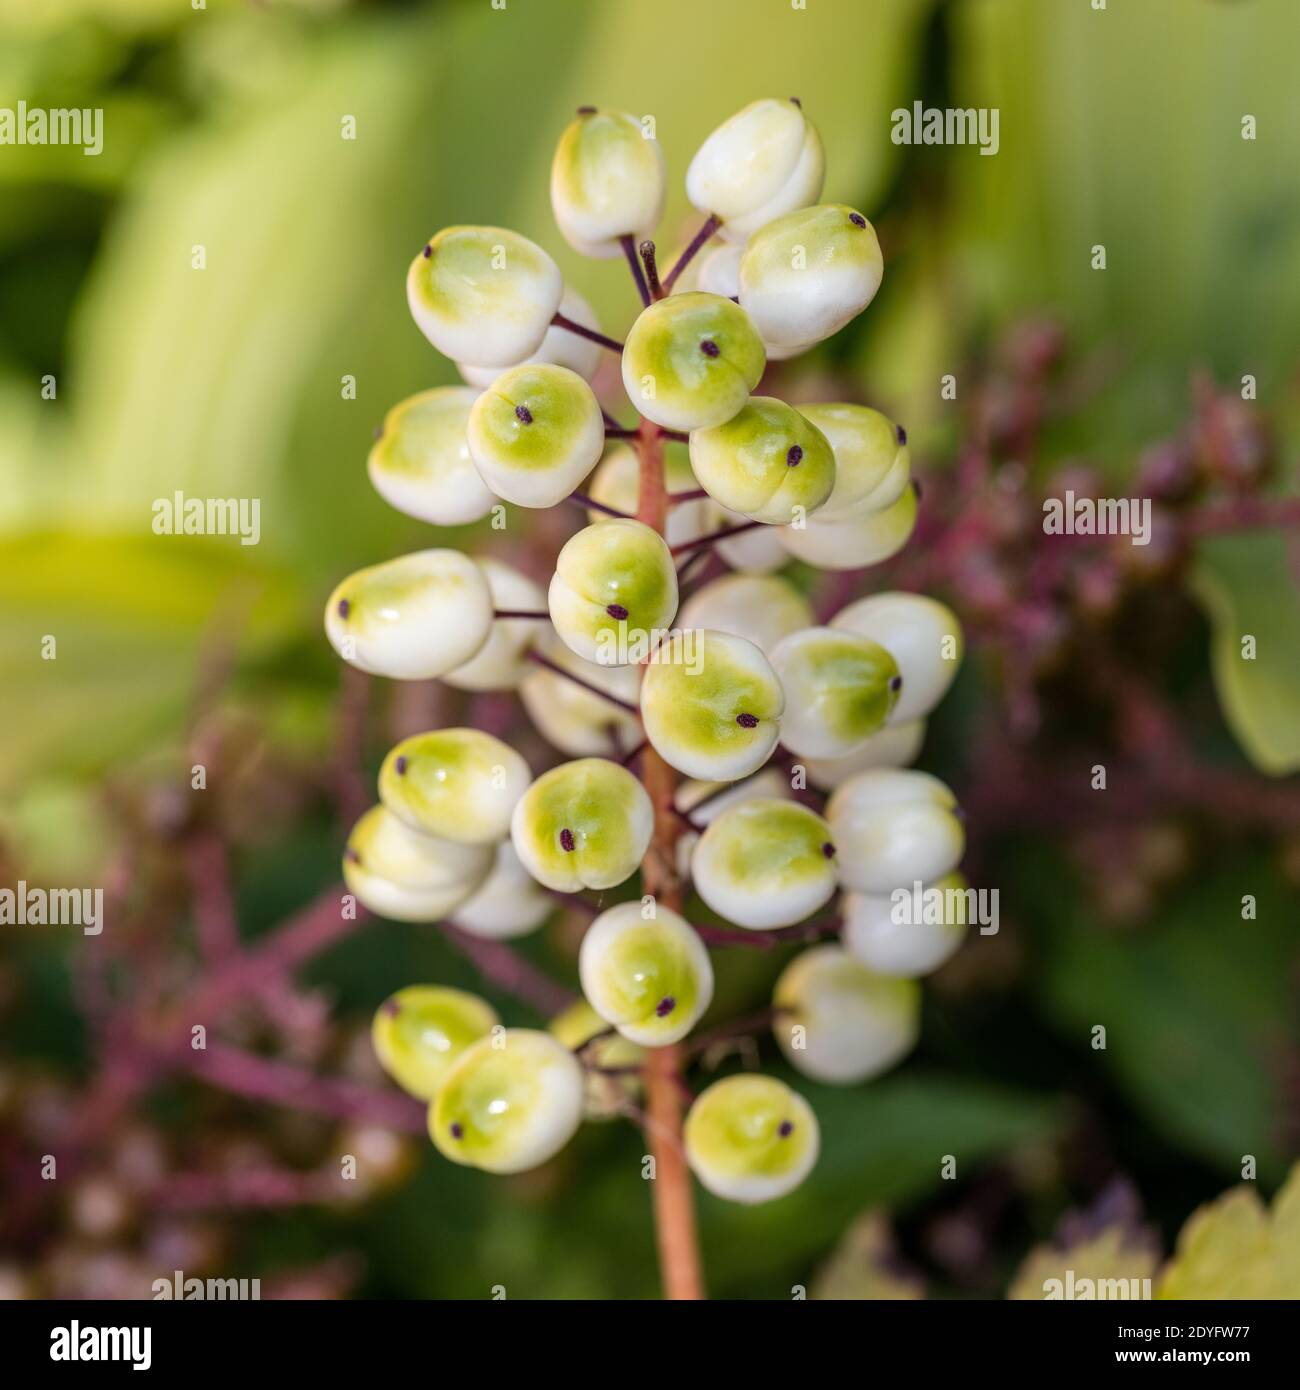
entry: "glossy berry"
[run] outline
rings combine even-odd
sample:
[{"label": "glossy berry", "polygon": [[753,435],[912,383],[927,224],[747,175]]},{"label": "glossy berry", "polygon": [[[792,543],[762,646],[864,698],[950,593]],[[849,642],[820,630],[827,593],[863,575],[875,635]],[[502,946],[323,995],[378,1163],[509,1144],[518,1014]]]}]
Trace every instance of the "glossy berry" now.
[{"label": "glossy berry", "polygon": [[[534,663],[518,690],[527,715],[538,731],[552,746],[573,757],[602,755],[620,757],[642,740],[639,718],[621,705],[637,706],[640,684],[639,666],[602,666],[579,657],[548,628],[536,646],[540,654],[575,680]],[[603,691],[623,703],[618,705],[595,691]]]},{"label": "glossy berry", "polygon": [[910,481],[910,452],[904,432],[884,415],[868,407],[850,404],[813,404],[800,407],[801,413],[821,431],[832,447],[836,466],[834,490],[818,512],[817,522],[846,521],[884,509],[896,502]]},{"label": "glossy berry", "polygon": [[692,860],[694,884],[701,897],[714,911],[740,926],[756,930],[768,930],[798,923],[823,906],[836,891],[836,850],[830,825],[820,816],[801,804],[783,800],[752,800],[730,807],[714,820],[701,837]]},{"label": "glossy berry", "polygon": [[550,507],[567,497],[596,465],[604,445],[604,426],[600,408],[590,386],[580,376],[564,367],[544,364],[516,366],[503,372],[475,402],[468,421],[468,443],[474,463],[483,480],[497,496],[521,506],[537,508]]},{"label": "glossy berry", "polygon": [[890,592],[871,595],[846,606],[832,619],[831,627],[868,638],[886,648],[897,662],[903,681],[899,699],[890,720],[905,723],[928,715],[948,691],[960,665],[963,647],[961,622],[947,606],[931,598],[906,592]]},{"label": "glossy berry", "polygon": [[343,875],[347,887],[363,905],[382,917],[398,921],[439,922],[468,899],[485,881],[494,860],[491,846],[466,845],[426,835],[411,829],[380,804],[363,814],[351,831],[343,858]]},{"label": "glossy berry", "polygon": [[559,637],[583,659],[605,666],[636,664],[645,659],[670,626],[677,610],[678,590],[674,559],[664,539],[653,528],[633,519],[609,519],[592,524],[569,539],[559,553],[548,595],[549,613]]},{"label": "glossy berry", "polygon": [[[457,367],[462,377],[469,385],[483,389],[491,386],[500,375],[512,366],[549,364],[567,368],[588,381],[594,377],[605,355],[605,350],[598,342],[553,323],[547,330],[539,348],[521,361],[487,366],[474,366],[458,361]],[[570,287],[566,287],[559,307],[559,314],[575,323],[598,332],[601,326],[595,311],[585,298]]]},{"label": "glossy berry", "polygon": [[745,312],[726,298],[692,291],[654,302],[642,311],[628,335],[622,357],[622,373],[625,390],[639,413],[667,429],[688,430],[722,424],[739,412],[763,373],[765,358],[761,339]]},{"label": "glossy berry", "polygon": [[785,696],[769,661],[755,645],[742,638],[716,631],[694,629],[677,631],[658,650],[646,668],[641,687],[641,713],[647,740],[669,764],[687,776],[729,782],[748,775],[766,762],[779,737]]},{"label": "glossy berry", "polygon": [[584,995],[598,1013],[628,1039],[643,1046],[656,1047],[679,1041],[692,1029],[713,998],[713,973],[708,951],[694,928],[676,912],[659,904],[644,910],[641,901],[620,904],[600,914],[587,929],[579,954],[579,973]]},{"label": "glossy berry", "polygon": [[531,875],[547,887],[562,892],[577,892],[584,888],[605,889],[620,885],[638,868],[651,840],[654,817],[650,799],[640,782],[624,768],[606,759],[588,758],[559,765],[539,777],[516,805],[510,834],[520,860]]},{"label": "glossy berry", "polygon": [[912,769],[877,769],[857,774],[837,788],[827,804],[827,817],[836,836],[842,883],[854,891],[880,894],[941,878],[956,867],[964,850],[965,834],[952,792],[937,778]]},{"label": "glossy berry", "polygon": [[842,522],[821,520],[815,514],[802,528],[796,525],[782,526],[780,533],[781,542],[790,554],[810,565],[833,570],[855,569],[883,562],[901,550],[912,534],[917,517],[917,496],[914,487],[907,487],[893,504],[880,510]]},{"label": "glossy berry", "polygon": [[547,895],[521,864],[510,840],[506,838],[496,845],[494,863],[489,875],[475,893],[455,909],[455,924],[479,938],[507,940],[524,936],[540,927],[555,907],[554,900]]},{"label": "glossy berry", "polygon": [[434,347],[455,362],[478,366],[518,363],[539,349],[562,299],[563,281],[557,265],[541,247],[517,233],[497,227],[453,226],[438,233],[413,259],[407,278],[408,303],[417,325]]},{"label": "glossy berry", "polygon": [[454,1062],[470,1046],[485,1036],[500,1022],[494,1009],[479,997],[453,988],[420,985],[406,987],[391,995],[376,1011],[372,1025],[372,1044],[383,1069],[408,1093],[427,1102],[434,1097]]},{"label": "glossy berry", "polygon": [[827,944],[806,950],[792,961],[778,980],[772,1001],[779,1013],[772,1029],[781,1049],[793,1066],[815,1080],[838,1085],[854,1085],[886,1071],[914,1048],[919,1033],[920,991],[914,981],[877,975],[837,945]]},{"label": "glossy berry", "polygon": [[[534,666],[525,656],[538,634],[538,621],[527,618],[494,618],[486,643],[469,661],[444,674],[444,682],[458,689],[476,691],[516,689]],[[494,611],[541,612],[545,607],[545,595],[540,586],[519,571],[491,556],[474,556],[475,561],[487,581]]]},{"label": "glossy berry", "polygon": [[825,170],[824,151],[817,132],[796,100],[766,99],[752,102],[711,133],[691,160],[686,179],[688,198],[700,212],[715,214],[724,221],[720,232],[728,241],[743,242],[772,219],[814,202],[821,193]]},{"label": "glossy berry", "polygon": [[468,388],[446,386],[418,393],[390,409],[368,457],[368,472],[375,490],[394,508],[431,524],[445,526],[468,524],[485,517],[497,500],[477,473],[470,456],[466,434],[470,409],[478,393]]},{"label": "glossy berry", "polygon": [[902,768],[915,761],[924,742],[926,726],[924,719],[907,723],[888,722],[885,727],[869,737],[854,752],[839,758],[803,758],[799,760],[806,770],[809,784],[825,791],[831,791],[856,774],[874,768]]},{"label": "glossy berry", "polygon": [[492,623],[493,607],[487,580],[472,560],[456,550],[436,549],[409,554],[354,573],[334,590],[325,609],[325,628],[332,645],[348,662],[371,674],[400,679],[427,679],[440,676],[469,660],[485,645]]},{"label": "glossy berry", "polygon": [[473,1045],[453,1064],[429,1110],[429,1133],[439,1151],[452,1161],[499,1174],[517,1173],[540,1165],[560,1150],[579,1128],[583,1114],[584,1081],[581,1067],[567,1047],[545,1032],[522,1029],[508,1029]]},{"label": "glossy berry", "polygon": [[406,738],[392,749],[384,761],[379,776],[379,795],[386,808],[413,829],[464,844],[490,844],[508,835],[513,808],[532,780],[528,765],[515,750],[490,734],[471,728],[447,728]]},{"label": "glossy berry", "polygon": [[583,108],[562,134],[552,164],[550,192],[556,222],[569,245],[582,254],[603,259],[621,254],[620,238],[631,235],[638,241],[653,232],[662,211],[665,189],[665,166],[661,148],[635,116],[622,112]]},{"label": "glossy berry", "polygon": [[794,522],[817,510],[831,493],[835,479],[834,455],[826,438],[799,412],[776,398],[755,396],[733,417],[721,425],[694,430],[690,437],[691,466],[700,485],[719,504],[754,520],[780,525]]},{"label": "glossy berry", "polygon": [[734,243],[716,247],[701,258],[695,286],[698,290],[734,300],[739,296],[739,268],[743,247]]},{"label": "glossy berry", "polygon": [[844,918],[843,944],[849,953],[878,974],[915,978],[933,972],[946,962],[960,946],[968,927],[964,896],[968,883],[961,873],[951,873],[917,891],[911,885],[892,895],[846,893],[841,901]]},{"label": "glossy berry", "polygon": [[786,712],[782,722],[782,742],[791,752],[800,757],[842,757],[851,754],[884,725],[899,697],[902,679],[893,656],[877,643],[851,632],[841,632],[829,627],[807,627],[784,638],[771,652],[771,661],[786,694]]},{"label": "glossy berry", "polygon": [[686,1117],[683,1136],[688,1163],[702,1184],[717,1197],[745,1204],[758,1204],[784,1196],[799,1186],[815,1166],[820,1148],[820,1135],[815,1113],[804,1099],[779,1080],[756,1074],[730,1076],[711,1085],[696,1099]]},{"label": "glossy berry", "polygon": [[807,598],[789,581],[779,576],[728,574],[701,586],[681,608],[678,621],[683,629],[705,628],[745,638],[767,654],[781,639],[814,623],[814,615]]},{"label": "glossy berry", "polygon": [[[708,825],[731,806],[758,799],[783,799],[791,796],[790,781],[780,768],[769,765],[757,773],[735,783],[690,780],[680,783],[674,797],[674,807],[702,829]],[[676,860],[679,873],[683,880],[690,880],[691,860],[699,840],[699,832],[684,828],[676,843]]]}]

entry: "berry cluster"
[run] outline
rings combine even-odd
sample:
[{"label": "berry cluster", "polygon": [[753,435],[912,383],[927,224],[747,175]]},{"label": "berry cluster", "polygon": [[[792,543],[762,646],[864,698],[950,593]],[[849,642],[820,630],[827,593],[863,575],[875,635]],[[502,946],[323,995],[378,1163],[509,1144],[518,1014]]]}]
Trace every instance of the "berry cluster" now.
[{"label": "berry cluster", "polygon": [[[670,1048],[690,1035],[713,999],[710,934],[683,916],[678,877],[741,936],[791,930],[805,939],[838,935],[798,955],[777,981],[770,1017],[775,1039],[795,1069],[824,1083],[859,1083],[899,1061],[917,1038],[920,977],[943,963],[964,930],[951,914],[901,919],[895,890],[960,887],[963,826],[951,792],[931,775],[907,769],[960,662],[961,628],[946,606],[903,591],[858,599],[821,626],[799,587],[777,572],[791,557],[834,570],[881,562],[908,540],[918,511],[905,430],[856,403],[793,406],[757,391],[769,361],[791,357],[839,330],[873,300],[884,266],[872,224],[851,207],[819,203],[825,166],[820,138],[796,100],[758,100],[713,131],[690,163],[686,190],[707,221],[662,281],[650,240],[664,202],[665,166],[658,144],[634,116],[584,107],[560,138],[550,181],[556,223],[572,247],[592,257],[628,257],[644,304],[624,343],[607,337],[545,250],[511,230],[456,225],[439,232],[412,261],[406,286],[415,323],[468,383],[424,392],[391,409],[368,459],[374,487],[396,508],[440,527],[474,523],[502,501],[530,509],[577,501],[590,521],[560,549],[547,592],[501,560],[430,548],[349,576],[328,599],[325,628],[338,653],[365,672],[398,679],[440,678],[467,691],[516,691],[544,739],[571,759],[536,776],[515,749],[476,729],[441,729],[404,740],[383,761],[378,803],[356,823],[343,860],[348,888],[377,914],[408,921],[454,920],[473,935],[510,939],[538,928],[556,895],[618,889],[646,864],[645,896],[597,913],[580,947],[583,1002],[542,1032],[504,1027],[483,1000],[425,985],[398,991],[375,1015],[374,1048],[396,1082],[429,1105],[429,1134],[450,1160],[508,1173],[544,1162],[588,1119],[627,1110],[650,1049]],[[681,1136],[688,1162],[708,1190],[739,1202],[763,1202],[792,1190],[816,1163],[819,1126],[807,1102],[774,1078],[745,1073],[712,1083],[691,1105]],[[628,429],[602,408],[591,384],[604,350],[619,352],[623,387],[641,422]],[[686,593],[696,559],[713,552],[734,571]],[[640,756],[668,773],[666,806],[629,769]],[[840,917],[809,922],[841,893]]]}]

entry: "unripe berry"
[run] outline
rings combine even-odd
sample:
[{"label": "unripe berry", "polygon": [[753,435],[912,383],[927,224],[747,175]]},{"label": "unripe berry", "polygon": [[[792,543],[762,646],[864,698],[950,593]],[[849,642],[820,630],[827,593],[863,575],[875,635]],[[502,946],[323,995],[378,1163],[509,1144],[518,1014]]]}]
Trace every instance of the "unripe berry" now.
[{"label": "unripe berry", "polygon": [[412,261],[407,280],[408,301],[416,324],[434,347],[457,363],[479,366],[520,362],[539,349],[562,298],[563,280],[556,264],[542,248],[517,233],[497,227],[453,226],[440,231]]},{"label": "unripe berry", "polygon": [[368,458],[368,473],[377,493],[395,509],[434,525],[450,526],[472,523],[487,515],[496,499],[479,476],[470,457],[466,433],[469,413],[478,393],[468,388],[445,386],[422,392],[390,408]]},{"label": "unripe berry", "polygon": [[656,301],[641,312],[627,338],[622,356],[622,378],[630,401],[643,416],[668,429],[689,430],[721,424],[736,415],[761,377],[766,361],[761,339],[745,312],[726,298],[692,291]]},{"label": "unripe berry", "polygon": [[407,737],[389,752],[379,774],[379,795],[386,808],[413,829],[459,843],[476,845],[493,843],[508,834],[513,808],[532,780],[526,761],[513,749],[492,735],[470,728],[448,728]]},{"label": "unripe berry", "polygon": [[[787,565],[791,556],[783,543],[783,528],[760,526],[744,530],[739,534],[714,541],[715,550],[731,569],[746,574],[769,574]],[[723,507],[709,498],[705,503],[707,524],[704,534],[749,524],[749,518]]]},{"label": "unripe berry", "polygon": [[833,628],[867,637],[887,649],[897,662],[903,681],[899,699],[890,722],[909,722],[928,715],[948,691],[960,665],[962,653],[962,628],[956,616],[946,605],[926,596],[903,592],[874,593],[845,607],[830,622]]},{"label": "unripe berry", "polygon": [[841,901],[844,918],[843,943],[847,951],[863,964],[882,975],[914,978],[929,974],[945,963],[958,949],[968,929],[964,912],[957,912],[955,894],[964,893],[968,883],[961,873],[952,873],[924,887],[923,891],[936,890],[941,896],[932,914],[923,896],[919,914],[912,905],[913,886],[906,886],[909,901],[900,906],[892,895],[846,893]]},{"label": "unripe berry", "polygon": [[675,632],[655,653],[641,681],[641,714],[647,740],[671,766],[691,777],[730,781],[746,776],[764,764],[778,740],[785,696],[769,661],[752,642],[721,632],[695,629]]},{"label": "unripe berry", "polygon": [[[688,780],[679,785],[674,797],[674,807],[703,829],[731,806],[758,799],[787,799],[792,794],[790,784],[782,769],[770,766],[738,782],[729,783]],[[699,840],[699,832],[685,829],[676,842],[676,862],[682,880],[690,879],[691,860]]]},{"label": "unripe berry", "polygon": [[782,723],[782,740],[788,749],[799,757],[842,757],[851,754],[884,725],[898,699],[901,679],[894,657],[879,644],[856,634],[827,627],[809,627],[785,637],[773,650],[770,659],[786,694],[786,710]]},{"label": "unripe berry", "polygon": [[[468,662],[445,674],[444,681],[457,689],[473,691],[516,689],[534,665],[526,659],[526,652],[537,636],[538,622],[528,618],[495,618],[486,643]],[[475,556],[475,560],[487,581],[494,610],[536,612],[544,609],[545,597],[540,586],[519,571],[491,556]]]},{"label": "unripe berry", "polygon": [[836,836],[842,883],[853,891],[879,894],[939,879],[956,867],[964,850],[965,835],[952,792],[934,776],[910,769],[877,769],[857,774],[834,791],[827,805],[827,817]]},{"label": "unripe berry", "polygon": [[678,620],[683,629],[711,629],[741,637],[751,642],[767,654],[785,637],[815,622],[812,609],[806,597],[789,581],[778,576],[729,574],[705,584],[682,606]]},{"label": "unripe berry", "polygon": [[638,240],[652,233],[661,215],[665,189],[665,164],[659,142],[647,136],[641,122],[628,113],[583,108],[562,134],[553,161],[551,176],[551,202],[558,227],[570,245],[582,254],[606,259],[620,255],[620,238],[631,235]]},{"label": "unripe berry", "polygon": [[537,645],[540,654],[578,679],[574,681],[536,664],[519,687],[520,698],[529,717],[541,735],[557,749],[574,757],[601,755],[621,756],[641,740],[641,725],[636,715],[584,687],[593,686],[625,704],[637,705],[640,683],[639,666],[601,666],[579,657],[548,628]]},{"label": "unripe berry", "polygon": [[739,296],[739,268],[744,246],[733,244],[718,246],[701,258],[695,286],[698,290],[734,300]]},{"label": "unripe berry", "polygon": [[808,347],[836,333],[868,305],[878,289],[883,273],[883,261],[874,229],[860,213],[844,205],[823,205],[792,212],[766,224],[749,239],[740,266],[740,302],[765,342],[788,347]]},{"label": "unripe berry", "polygon": [[868,407],[850,404],[813,404],[800,407],[801,413],[825,435],[834,453],[836,469],[834,490],[818,513],[817,523],[849,520],[884,509],[896,502],[910,481],[910,453],[904,431],[879,412]]},{"label": "unripe berry", "polygon": [[623,767],[606,759],[588,758],[562,764],[539,777],[516,805],[510,832],[517,855],[530,874],[547,887],[560,892],[613,888],[623,882],[638,868],[652,837],[654,817],[652,803],[641,783]]},{"label": "unripe berry", "polygon": [[467,436],[471,455],[480,475],[497,496],[521,506],[536,508],[551,507],[568,496],[596,465],[604,445],[604,425],[599,405],[588,383],[567,368],[546,364],[516,366],[502,373],[476,401],[470,413]]},{"label": "unripe berry", "polygon": [[427,679],[441,676],[470,660],[486,643],[493,621],[493,607],[487,579],[471,559],[456,550],[435,549],[412,553],[356,572],[341,583],[331,595],[325,610],[325,630],[331,643],[344,659],[367,673],[399,679]]},{"label": "unripe berry", "polygon": [[752,102],[712,132],[696,153],[687,171],[687,195],[695,208],[723,219],[721,233],[728,241],[743,242],[768,221],[814,202],[821,193],[825,167],[821,140],[797,101],[767,98]]},{"label": "unripe berry", "polygon": [[777,1079],[751,1073],[728,1077],[709,1086],[693,1103],[684,1123],[683,1137],[688,1163],[702,1185],[719,1198],[754,1205],[781,1197],[798,1187],[815,1166],[820,1148],[819,1128],[814,1112],[804,1099]]},{"label": "unripe berry", "polygon": [[780,1011],[772,1030],[782,1050],[793,1066],[813,1079],[835,1085],[854,1085],[886,1071],[914,1048],[919,1032],[920,990],[914,981],[877,975],[837,945],[827,943],[797,955],[781,976],[774,991],[774,1007]]},{"label": "unripe berry", "polygon": [[409,986],[394,993],[376,1010],[372,1025],[372,1041],[375,1053],[386,1072],[408,1093],[427,1102],[434,1097],[454,1062],[470,1046],[485,1036],[500,1022],[494,1009],[479,997],[456,989],[433,986]]},{"label": "unripe berry", "polygon": [[513,939],[526,935],[542,925],[556,905],[523,867],[509,839],[505,839],[496,845],[494,865],[481,887],[455,910],[456,924],[473,935],[487,939]]},{"label": "unripe berry", "polygon": [[[469,385],[484,389],[492,385],[503,372],[513,366],[550,364],[566,368],[589,381],[595,376],[605,351],[599,343],[554,323],[547,330],[539,348],[521,362],[512,362],[489,366],[474,366],[461,362],[456,364],[461,376]],[[600,331],[600,322],[590,303],[575,290],[566,286],[558,312],[571,321],[594,331]]]},{"label": "unripe berry", "polygon": [[351,831],[343,858],[343,877],[348,888],[362,904],[380,916],[397,921],[438,922],[467,900],[486,879],[493,861],[492,847],[461,844],[415,832],[380,804],[363,814]]},{"label": "unripe berry", "polygon": [[755,520],[780,525],[799,521],[822,505],[833,489],[835,478],[834,454],[824,435],[799,412],[776,398],[755,396],[733,417],[721,425],[693,430],[690,437],[691,466],[700,485],[721,505]]},{"label": "unripe berry", "polygon": [[634,1104],[642,1089],[641,1076],[630,1069],[640,1067],[644,1063],[645,1050],[617,1033],[610,1033],[608,1024],[585,999],[580,999],[549,1022],[547,1030],[574,1053],[581,1051],[585,1066],[584,1116],[587,1120],[602,1121],[627,1113],[628,1105]]},{"label": "unripe berry", "polygon": [[605,666],[635,664],[643,661],[674,620],[679,599],[674,559],[664,539],[652,528],[631,518],[605,519],[578,532],[560,550],[548,594],[549,612],[557,633],[568,647],[584,659]]},{"label": "unripe berry", "polygon": [[507,1029],[499,1035],[483,1039],[467,1050],[451,1068],[429,1110],[429,1133],[439,1151],[452,1161],[499,1174],[517,1173],[540,1165],[560,1150],[576,1132],[582,1120],[584,1087],[582,1069],[571,1052],[549,1034],[527,1029]]},{"label": "unripe berry", "polygon": [[[623,441],[616,441],[608,445],[601,462],[588,480],[584,491],[594,501],[629,515],[635,514],[639,504],[640,459],[636,451]],[[697,498],[671,506],[666,517],[665,537],[670,547],[706,535],[710,528],[707,499]],[[664,451],[665,487],[670,494],[696,490],[697,485],[683,446],[669,442]],[[592,524],[603,520],[606,514],[592,507],[587,513]]]},{"label": "unripe berry", "polygon": [[840,758],[800,758],[812,786],[829,792],[860,772],[875,768],[893,768],[904,767],[913,762],[918,755],[924,741],[926,725],[924,720],[916,720],[909,723],[890,723],[870,737],[852,753]]},{"label": "unripe berry", "polygon": [[687,1035],[712,1001],[714,980],[708,950],[692,926],[675,911],[656,904],[653,917],[645,919],[640,901],[618,904],[599,915],[589,926],[579,952],[579,972],[583,993],[596,1011],[625,1037],[648,1048],[672,1044]]},{"label": "unripe berry", "polygon": [[802,528],[796,525],[782,526],[780,533],[782,543],[790,554],[810,565],[833,570],[855,569],[883,562],[901,550],[911,536],[917,517],[917,495],[914,487],[907,487],[893,504],[879,511],[846,521],[823,521],[814,515]]},{"label": "unripe berry", "polygon": [[753,800],[731,807],[715,819],[701,837],[692,860],[692,873],[696,890],[711,909],[738,925],[755,930],[769,930],[797,923],[824,905],[836,890],[836,849],[828,822],[802,804],[781,800]]}]

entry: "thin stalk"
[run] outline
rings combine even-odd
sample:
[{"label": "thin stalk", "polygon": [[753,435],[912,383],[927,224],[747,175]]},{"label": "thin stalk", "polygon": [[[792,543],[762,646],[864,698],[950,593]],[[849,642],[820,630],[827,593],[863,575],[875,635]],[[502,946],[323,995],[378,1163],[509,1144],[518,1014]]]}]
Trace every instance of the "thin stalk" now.
[{"label": "thin stalk", "polygon": [[640,242],[639,251],[645,270],[646,279],[652,302],[664,298],[665,292],[660,282],[657,265],[655,244],[652,239]]},{"label": "thin stalk", "polygon": [[671,552],[675,555],[696,551],[702,547],[712,546],[719,541],[754,529],[767,523],[752,521],[723,529],[671,547]]},{"label": "thin stalk", "polygon": [[589,340],[616,353],[622,354],[624,345],[617,340],[578,323],[557,312],[550,321],[556,326]]},{"label": "thin stalk", "polygon": [[695,256],[712,237],[721,225],[721,219],[711,214],[703,224],[695,236],[682,253],[663,281],[663,289],[665,293],[670,293],[677,279]]},{"label": "thin stalk", "polygon": [[618,519],[630,519],[628,513],[607,505],[592,498],[587,494],[579,492],[573,492],[566,500],[581,507],[594,510]]},{"label": "thin stalk", "polygon": [[627,234],[619,239],[643,305],[648,306],[651,302],[651,296],[637,252],[633,237]]},{"label": "thin stalk", "polygon": [[610,703],[635,715],[640,715],[638,707],[611,694],[571,672],[532,649],[526,654],[529,659],[558,675],[582,687]]}]

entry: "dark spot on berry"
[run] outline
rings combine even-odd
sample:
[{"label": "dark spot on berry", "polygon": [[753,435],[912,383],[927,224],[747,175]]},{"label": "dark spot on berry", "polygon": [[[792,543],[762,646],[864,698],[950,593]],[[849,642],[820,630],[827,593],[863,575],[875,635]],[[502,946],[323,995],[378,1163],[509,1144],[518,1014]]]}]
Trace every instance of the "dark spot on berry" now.
[{"label": "dark spot on berry", "polygon": [[401,1005],[394,999],[391,998],[384,1002],[383,1008],[384,1012],[390,1017],[395,1017],[401,1013]]},{"label": "dark spot on berry", "polygon": [[792,96],[790,100],[792,103],[801,109],[802,105],[800,98]]},{"label": "dark spot on berry", "polygon": [[348,847],[345,851],[344,857],[350,862],[357,864],[361,863],[360,855],[354,848]]},{"label": "dark spot on berry", "polygon": [[851,211],[849,221],[860,228],[865,228],[867,224],[866,219],[859,213]]},{"label": "dark spot on berry", "polygon": [[607,605],[606,611],[609,616],[617,620],[622,621],[627,619],[629,615],[628,610],[622,605],[615,603]]},{"label": "dark spot on berry", "polygon": [[952,807],[952,814],[959,822],[964,823],[966,819],[966,813],[961,806]]},{"label": "dark spot on berry", "polygon": [[566,827],[561,830],[559,837],[560,845],[563,851],[568,852],[574,852],[576,847],[576,842],[572,830]]},{"label": "dark spot on berry", "polygon": [[581,116],[595,114],[597,109],[595,106],[588,105],[584,105],[577,108],[577,114]]},{"label": "dark spot on berry", "polygon": [[901,689],[903,683],[901,675],[896,675],[889,680],[889,690],[896,692]]},{"label": "dark spot on berry", "polygon": [[788,451],[786,460],[787,466],[792,467],[797,466],[801,461],[803,457],[803,449],[797,444],[792,446]]},{"label": "dark spot on berry", "polygon": [[758,726],[759,721],[757,717],[750,713],[746,712],[742,712],[736,716],[736,723],[741,727],[747,729],[752,729]]},{"label": "dark spot on berry", "polygon": [[717,344],[711,339],[705,339],[700,344],[700,350],[707,356],[711,358],[717,358],[720,354],[720,350]]},{"label": "dark spot on berry", "polygon": [[395,761],[394,766],[396,773],[400,776],[405,774],[408,766],[408,760],[404,755],[398,757]]},{"label": "dark spot on berry", "polygon": [[676,1007],[676,1000],[671,996],[667,996],[660,1000],[656,1007],[655,1012],[657,1017],[663,1018],[670,1014]]},{"label": "dark spot on berry", "polygon": [[828,859],[834,858],[836,853],[835,846],[829,841],[823,843],[822,848],[823,856]]},{"label": "dark spot on berry", "polygon": [[376,442],[382,438],[384,433],[383,426],[378,426],[374,428],[373,437]]},{"label": "dark spot on berry", "polygon": [[462,1125],[458,1122],[453,1122],[450,1127],[450,1134],[453,1139],[460,1140],[463,1138],[464,1132]]},{"label": "dark spot on berry", "polygon": [[430,244],[425,244],[422,254],[425,259],[431,258],[432,252],[432,248]]},{"label": "dark spot on berry", "polygon": [[787,1138],[793,1133],[794,1127],[793,1123],[788,1120],[783,1120],[778,1129],[778,1133],[781,1138]]},{"label": "dark spot on berry", "polygon": [[908,440],[907,430],[899,424],[896,428],[897,441],[901,445],[906,445]]},{"label": "dark spot on berry", "polygon": [[339,616],[345,619],[349,616],[351,606],[350,602],[347,598],[343,598],[338,601],[337,609]]},{"label": "dark spot on berry", "polygon": [[912,483],[912,487],[916,498],[919,502],[923,494],[922,486],[919,480],[913,478]]},{"label": "dark spot on berry", "polygon": [[527,425],[533,423],[533,415],[527,406],[523,405],[519,405],[515,407],[515,415],[523,424]]}]

